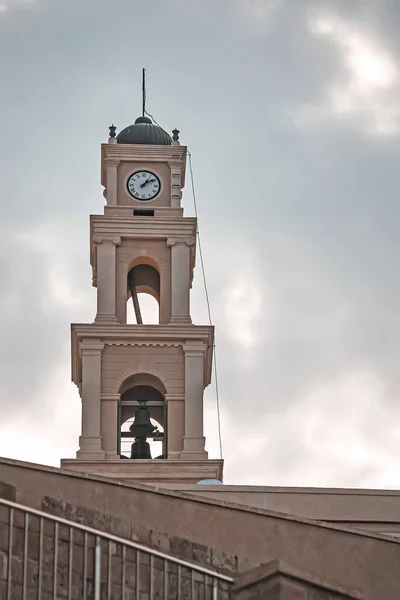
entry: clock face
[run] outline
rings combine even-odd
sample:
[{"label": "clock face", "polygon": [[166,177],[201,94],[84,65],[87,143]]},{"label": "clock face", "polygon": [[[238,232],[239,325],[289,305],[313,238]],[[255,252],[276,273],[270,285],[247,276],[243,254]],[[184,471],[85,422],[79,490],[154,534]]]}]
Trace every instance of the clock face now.
[{"label": "clock face", "polygon": [[142,201],[146,201],[154,199],[160,191],[161,184],[159,178],[154,174],[148,171],[138,171],[129,176],[127,183],[127,189],[130,195],[137,200]]}]

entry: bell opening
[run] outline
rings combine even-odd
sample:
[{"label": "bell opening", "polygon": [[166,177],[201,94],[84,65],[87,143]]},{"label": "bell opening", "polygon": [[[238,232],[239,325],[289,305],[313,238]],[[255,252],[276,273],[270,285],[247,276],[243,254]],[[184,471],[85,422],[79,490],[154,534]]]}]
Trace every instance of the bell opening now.
[{"label": "bell opening", "polygon": [[137,386],[127,390],[122,394],[119,409],[119,448],[118,453],[121,459],[141,460],[158,459],[166,458],[166,407],[164,399],[160,392],[150,386]]},{"label": "bell opening", "polygon": [[127,278],[127,303],[126,320],[127,324],[160,324],[160,276],[158,270],[153,266],[149,264],[137,264],[129,270]]}]

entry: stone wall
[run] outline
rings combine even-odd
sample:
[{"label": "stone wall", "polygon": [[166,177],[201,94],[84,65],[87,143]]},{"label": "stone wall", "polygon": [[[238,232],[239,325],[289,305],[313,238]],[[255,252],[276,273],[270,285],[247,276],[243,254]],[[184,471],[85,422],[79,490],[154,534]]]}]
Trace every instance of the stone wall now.
[{"label": "stone wall", "polygon": [[[8,598],[7,591],[10,586],[11,600],[50,600],[66,598],[92,600],[94,589],[94,558],[96,538],[93,534],[81,531],[47,520],[40,521],[37,516],[31,515],[27,518],[22,512],[15,509],[11,525],[9,508],[0,504],[0,599]],[[101,553],[100,564],[100,582],[101,600],[125,600],[129,599],[152,600],[161,597],[165,600],[174,600],[178,597],[194,600],[211,600],[213,596],[213,583],[211,578],[174,563],[122,545],[115,541],[97,538]],[[229,600],[229,585],[224,582],[218,582],[218,600]],[[10,554],[10,529],[12,533]]]},{"label": "stone wall", "polygon": [[332,526],[282,514],[199,498],[144,485],[130,484],[2,459],[0,463],[0,480],[17,488],[17,501],[94,526],[143,543],[233,574],[242,572],[278,557],[297,568],[315,574],[322,579],[339,582],[344,586],[360,589],[365,600],[379,599],[396,600],[400,597],[400,580],[397,567],[400,561],[400,541],[385,536]]}]

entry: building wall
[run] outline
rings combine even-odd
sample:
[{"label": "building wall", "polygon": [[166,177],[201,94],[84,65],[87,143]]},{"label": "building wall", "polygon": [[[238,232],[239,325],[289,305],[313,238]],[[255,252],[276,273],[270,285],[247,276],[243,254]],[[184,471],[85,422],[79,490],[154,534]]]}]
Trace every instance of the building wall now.
[{"label": "building wall", "polygon": [[400,536],[400,491],[396,490],[341,489],[337,488],[298,488],[263,486],[239,486],[229,485],[217,486],[165,483],[165,488],[181,492],[189,492],[197,497],[202,496],[220,501],[231,502],[252,507],[270,510],[345,526],[356,527],[369,531],[373,531],[394,536]]},{"label": "building wall", "polygon": [[17,501],[55,513],[164,550],[233,573],[242,572],[278,557],[297,568],[352,588],[359,589],[366,600],[397,600],[400,596],[400,578],[397,571],[400,560],[400,542],[393,538],[323,524],[309,520],[203,498],[194,498],[177,492],[97,478],[5,459],[0,459],[0,481],[16,487]]},{"label": "building wall", "polygon": [[169,394],[184,394],[184,357],[182,348],[174,345],[145,343],[135,346],[127,344],[105,346],[102,356],[102,393],[109,394],[119,393],[121,385],[125,379],[139,373],[149,374],[158,378],[163,384]]}]

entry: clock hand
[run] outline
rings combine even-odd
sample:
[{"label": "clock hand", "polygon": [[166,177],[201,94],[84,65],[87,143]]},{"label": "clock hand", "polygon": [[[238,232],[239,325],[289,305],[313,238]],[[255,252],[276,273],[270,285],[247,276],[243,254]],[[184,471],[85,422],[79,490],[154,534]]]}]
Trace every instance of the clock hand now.
[{"label": "clock hand", "polygon": [[148,179],[143,183],[139,186],[142,188],[149,182],[149,181],[152,176],[150,175]]},{"label": "clock hand", "polygon": [[142,184],[139,186],[142,188],[150,182],[156,181],[156,179],[149,179],[147,180]]}]

